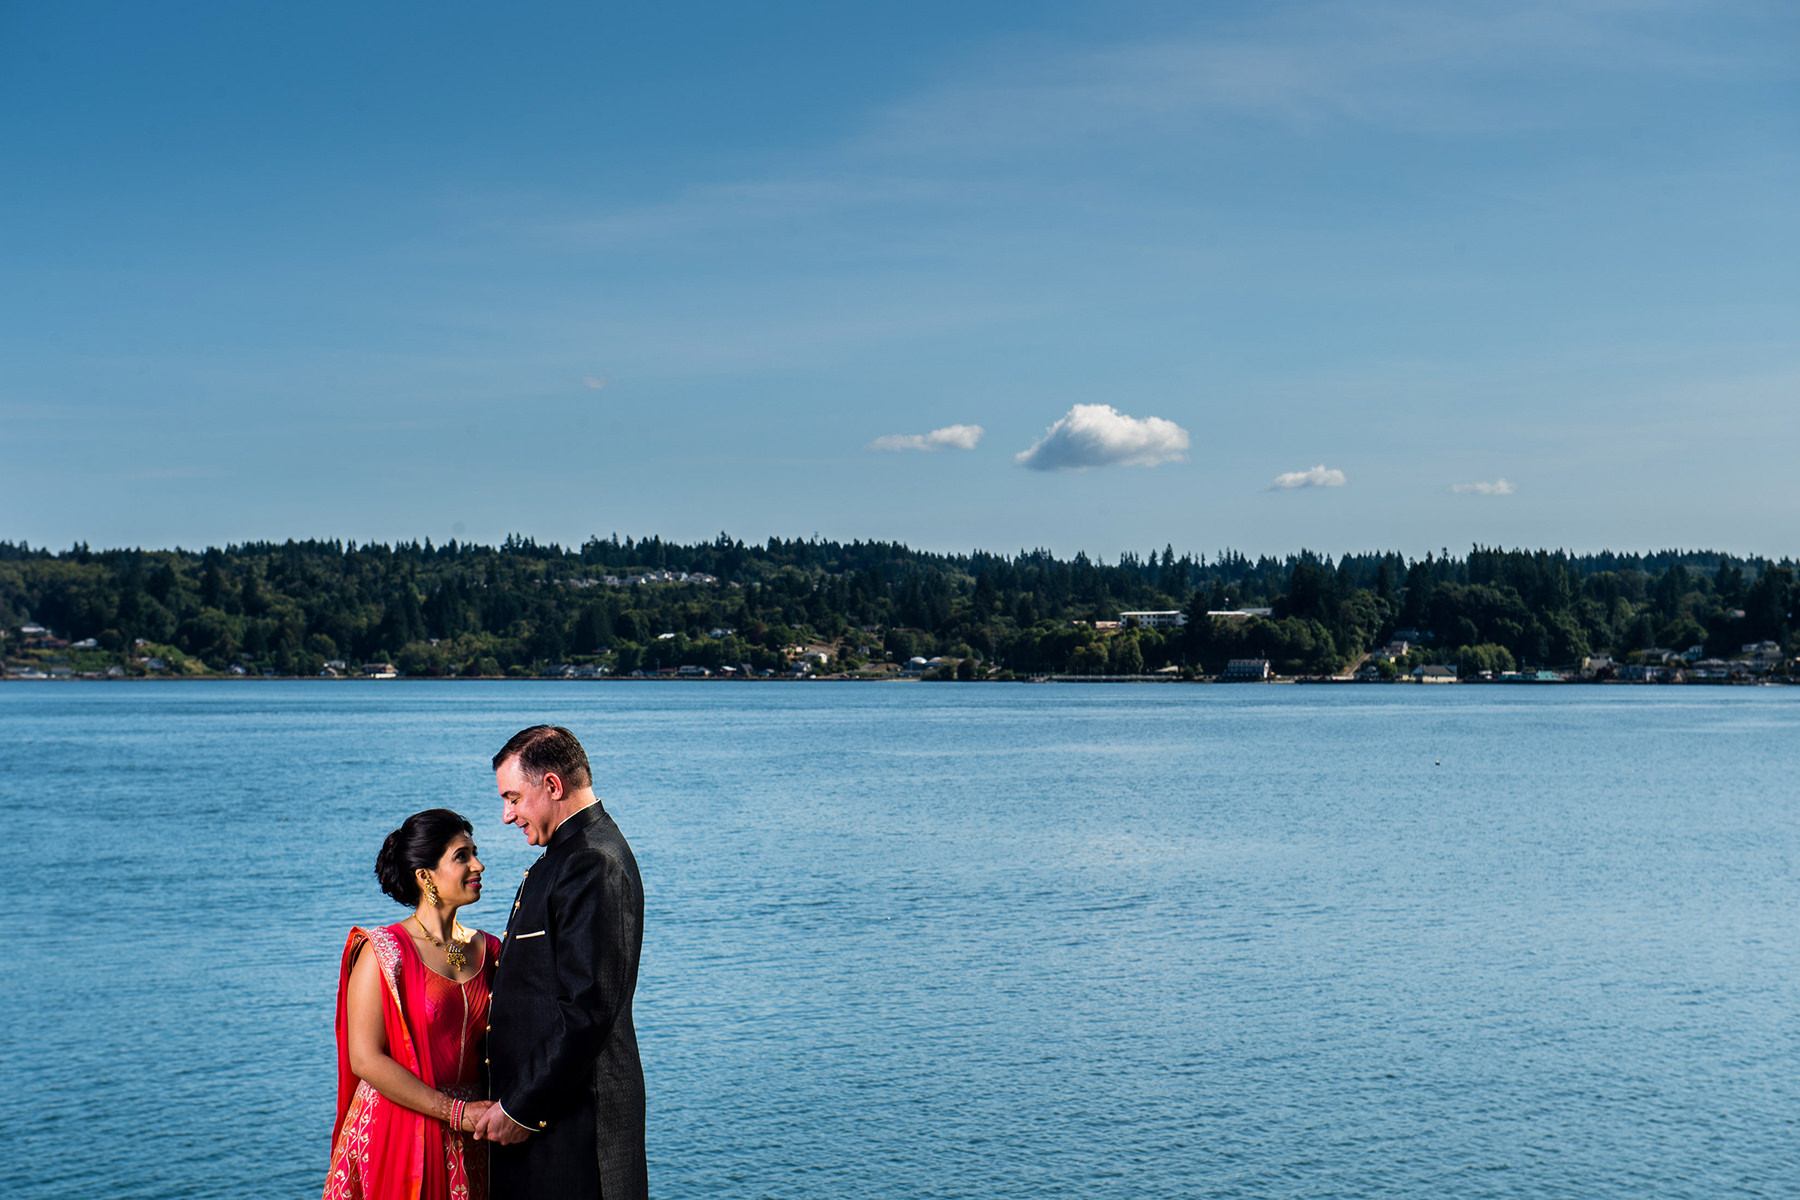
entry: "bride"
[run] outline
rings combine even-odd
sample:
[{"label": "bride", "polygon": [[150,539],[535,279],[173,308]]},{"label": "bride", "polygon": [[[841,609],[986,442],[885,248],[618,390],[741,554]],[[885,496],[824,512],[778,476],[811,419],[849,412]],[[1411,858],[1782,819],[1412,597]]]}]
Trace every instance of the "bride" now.
[{"label": "bride", "polygon": [[468,820],[445,808],[415,813],[384,840],[374,871],[385,893],[415,911],[398,923],[375,929],[351,928],[343,954],[337,1002],[338,1096],[336,1136],[323,1200],[486,1200],[487,1154],[467,1136],[486,1109],[483,1058],[490,986],[500,941],[459,925],[456,912],[480,898],[482,870]]}]

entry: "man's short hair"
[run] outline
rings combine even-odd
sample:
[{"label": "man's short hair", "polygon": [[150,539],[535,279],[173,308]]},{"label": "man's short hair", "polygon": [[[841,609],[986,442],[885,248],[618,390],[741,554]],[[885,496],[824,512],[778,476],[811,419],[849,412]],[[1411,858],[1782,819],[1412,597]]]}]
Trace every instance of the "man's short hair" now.
[{"label": "man's short hair", "polygon": [[573,789],[591,786],[592,774],[585,750],[572,732],[561,726],[537,725],[520,731],[511,738],[492,759],[494,770],[516,756],[521,770],[533,784],[539,783],[546,773],[555,772],[561,779],[565,787]]}]

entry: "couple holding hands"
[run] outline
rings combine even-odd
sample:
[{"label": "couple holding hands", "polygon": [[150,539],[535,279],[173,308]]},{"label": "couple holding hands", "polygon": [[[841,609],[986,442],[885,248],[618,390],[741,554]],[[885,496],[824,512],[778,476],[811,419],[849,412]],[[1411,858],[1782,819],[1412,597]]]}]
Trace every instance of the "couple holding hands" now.
[{"label": "couple holding hands", "polygon": [[631,849],[594,794],[590,765],[578,740],[564,727],[538,725],[519,732],[492,758],[505,818],[545,853],[526,871],[501,938],[461,926],[456,913],[480,898],[483,872],[469,821],[444,808],[415,813],[386,839],[375,866],[382,889],[413,913],[386,928],[352,928],[343,955],[337,1004],[338,1122],[324,1200],[513,1200],[528,1197],[646,1197],[645,1096],[631,1010],[642,937],[643,890]]}]

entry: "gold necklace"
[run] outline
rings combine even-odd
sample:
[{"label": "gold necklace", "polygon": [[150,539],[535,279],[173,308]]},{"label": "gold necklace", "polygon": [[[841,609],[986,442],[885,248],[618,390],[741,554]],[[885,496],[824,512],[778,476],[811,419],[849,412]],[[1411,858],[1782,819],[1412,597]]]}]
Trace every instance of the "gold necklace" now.
[{"label": "gold necklace", "polygon": [[450,941],[446,942],[436,938],[427,929],[415,913],[413,919],[426,939],[444,951],[447,962],[453,972],[460,972],[468,965],[463,943],[458,942],[455,938],[455,923],[453,922]]}]

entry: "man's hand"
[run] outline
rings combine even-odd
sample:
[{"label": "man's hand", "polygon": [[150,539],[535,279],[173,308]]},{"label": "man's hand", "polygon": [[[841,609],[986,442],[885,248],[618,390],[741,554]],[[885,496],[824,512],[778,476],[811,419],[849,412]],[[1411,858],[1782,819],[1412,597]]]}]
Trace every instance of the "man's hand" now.
[{"label": "man's hand", "polygon": [[495,1102],[481,1117],[474,1130],[474,1137],[478,1140],[484,1140],[503,1145],[510,1145],[522,1142],[530,1135],[530,1131],[507,1116],[499,1104]]}]

